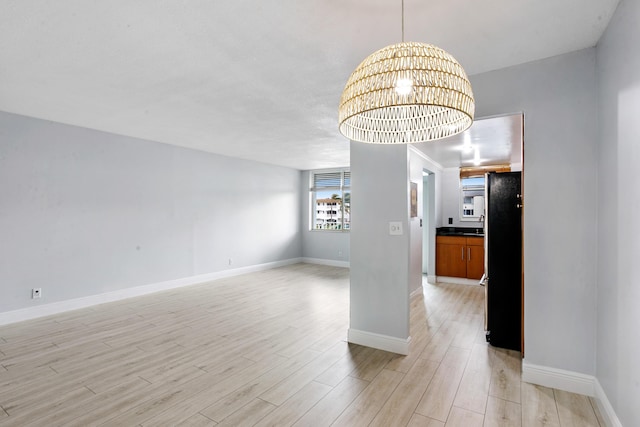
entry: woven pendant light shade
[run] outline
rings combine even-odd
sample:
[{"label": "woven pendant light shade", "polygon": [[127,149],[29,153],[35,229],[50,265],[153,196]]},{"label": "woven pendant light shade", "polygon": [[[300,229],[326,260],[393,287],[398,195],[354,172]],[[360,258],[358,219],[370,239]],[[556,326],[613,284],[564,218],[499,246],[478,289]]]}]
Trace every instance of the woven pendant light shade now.
[{"label": "woven pendant light shade", "polygon": [[402,42],[381,49],[368,56],[352,73],[342,94],[339,109],[339,129],[344,136],[355,141],[387,144],[425,142],[452,136],[469,128],[473,122],[475,105],[471,85],[462,66],[447,52],[433,45],[414,42]]}]

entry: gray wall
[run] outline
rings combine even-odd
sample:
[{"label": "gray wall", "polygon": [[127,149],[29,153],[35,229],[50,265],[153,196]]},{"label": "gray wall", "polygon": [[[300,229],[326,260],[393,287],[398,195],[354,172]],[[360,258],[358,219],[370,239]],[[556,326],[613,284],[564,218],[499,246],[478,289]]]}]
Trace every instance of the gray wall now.
[{"label": "gray wall", "polygon": [[[352,185],[352,215],[350,276],[350,328],[402,339],[409,337],[409,203],[408,184],[409,168],[408,147],[404,145],[380,145],[351,142],[350,150]],[[389,221],[400,221],[403,225],[403,235],[389,235]]]},{"label": "gray wall", "polygon": [[444,223],[442,196],[443,191],[442,178],[442,169],[434,167],[433,168],[427,167],[428,170],[434,173],[429,176],[429,188],[433,193],[433,204],[429,206],[431,222],[431,228],[427,230],[428,232],[428,243],[432,253],[429,256],[427,269],[429,277],[434,281],[436,277],[436,269],[435,256],[436,236],[435,229]]},{"label": "gray wall", "polygon": [[439,226],[436,215],[436,208],[437,198],[440,194],[440,191],[436,190],[436,181],[438,174],[433,173],[428,176],[423,177],[423,239],[422,268],[422,273],[435,278],[435,229]]},{"label": "gray wall", "polygon": [[303,171],[300,190],[302,203],[301,229],[302,247],[302,257],[311,258],[318,260],[335,261],[339,263],[348,263],[350,254],[350,232],[342,231],[326,231],[310,230],[310,207],[311,205],[309,187],[310,189],[310,171]]},{"label": "gray wall", "polygon": [[523,110],[525,123],[524,156],[524,244],[525,272],[525,358],[529,363],[593,375],[595,370],[597,201],[596,192],[597,143],[595,48],[496,71],[471,76],[477,107],[475,116],[482,117]]},{"label": "gray wall", "polygon": [[640,223],[637,219],[640,208],[639,168],[640,159],[640,51],[637,45],[640,40],[640,1],[622,0],[597,48],[597,72],[599,87],[599,114],[600,126],[598,176],[599,204],[598,217],[598,279],[597,342],[597,377],[622,424],[626,426],[640,426],[640,308],[640,264],[637,259],[640,254]]},{"label": "gray wall", "polygon": [[409,269],[409,292],[412,293],[422,288],[422,263],[423,241],[423,228],[420,222],[424,215],[422,200],[424,196],[423,179],[424,159],[411,149],[409,151],[409,171],[408,175],[409,181],[408,186],[412,182],[417,184],[418,194],[417,217],[413,217],[409,216]]},{"label": "gray wall", "polygon": [[[1,312],[201,274],[293,258],[301,257],[300,218],[300,171],[236,159],[0,112],[0,262]],[[43,299],[30,300],[33,287],[43,288]]]}]

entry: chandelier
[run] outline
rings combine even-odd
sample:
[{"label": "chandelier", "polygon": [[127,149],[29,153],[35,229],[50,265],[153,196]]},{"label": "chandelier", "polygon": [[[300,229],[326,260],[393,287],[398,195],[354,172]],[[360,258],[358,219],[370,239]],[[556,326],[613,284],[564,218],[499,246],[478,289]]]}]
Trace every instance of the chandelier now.
[{"label": "chandelier", "polygon": [[404,7],[403,3],[403,41],[383,48],[368,56],[353,72],[347,82],[341,97],[339,109],[339,128],[341,133],[350,140],[368,143],[396,144],[432,141],[457,134],[469,128],[473,122],[475,106],[471,85],[463,68],[450,54],[438,47],[429,44],[414,42],[404,42]]}]

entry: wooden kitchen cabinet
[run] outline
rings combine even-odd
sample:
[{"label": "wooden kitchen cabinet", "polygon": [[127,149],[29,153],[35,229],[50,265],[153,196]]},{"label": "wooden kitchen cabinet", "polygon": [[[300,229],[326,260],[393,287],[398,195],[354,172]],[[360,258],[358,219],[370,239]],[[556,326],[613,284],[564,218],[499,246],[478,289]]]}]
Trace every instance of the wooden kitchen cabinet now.
[{"label": "wooden kitchen cabinet", "polygon": [[436,236],[436,276],[461,277],[466,277],[466,273],[467,269],[465,259],[466,241],[466,237],[450,236]]},{"label": "wooden kitchen cabinet", "polygon": [[484,237],[446,236],[436,236],[436,276],[459,277],[473,279],[480,279],[484,273]]},{"label": "wooden kitchen cabinet", "polygon": [[484,272],[484,237],[466,237],[467,253],[467,266],[466,277],[470,279],[481,279]]}]

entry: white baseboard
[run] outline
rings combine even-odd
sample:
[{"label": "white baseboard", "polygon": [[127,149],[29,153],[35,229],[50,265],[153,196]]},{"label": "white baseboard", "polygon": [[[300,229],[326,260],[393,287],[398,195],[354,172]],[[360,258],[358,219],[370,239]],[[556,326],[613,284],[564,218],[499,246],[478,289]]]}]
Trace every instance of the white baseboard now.
[{"label": "white baseboard", "polygon": [[422,294],[424,290],[422,286],[420,286],[420,287],[416,289],[410,293],[410,299],[411,299],[418,295]]},{"label": "white baseboard", "polygon": [[428,275],[427,278],[427,282],[433,284],[435,284],[437,281],[437,276],[433,275]]},{"label": "white baseboard", "polygon": [[314,258],[302,257],[301,262],[312,264],[326,265],[329,266],[349,268],[350,266],[350,262],[346,261],[333,260],[325,259]]},{"label": "white baseboard", "polygon": [[403,355],[407,355],[409,352],[409,346],[411,339],[411,337],[404,339],[354,329],[350,328],[348,331],[348,342],[374,348],[391,352]]},{"label": "white baseboard", "polygon": [[467,285],[479,285],[480,280],[476,279],[471,279],[455,277],[439,276],[434,276],[434,281],[432,282],[429,275],[428,282],[431,283],[436,283],[436,281],[439,283],[447,283]]},{"label": "white baseboard", "polygon": [[575,372],[532,364],[523,359],[522,368],[522,380],[526,382],[589,396],[595,396],[595,377],[591,375],[587,375]]},{"label": "white baseboard", "polygon": [[261,271],[302,262],[302,258],[292,258],[287,260],[272,262],[216,272],[204,274],[145,285],[133,287],[105,293],[46,304],[0,313],[0,325],[4,325],[37,318],[52,315],[96,305],[144,295],[166,290],[207,282],[223,278],[254,272]]},{"label": "white baseboard", "polygon": [[600,412],[608,426],[615,427],[623,427],[605,393],[598,380],[596,378],[595,383],[595,399],[599,408]]}]

